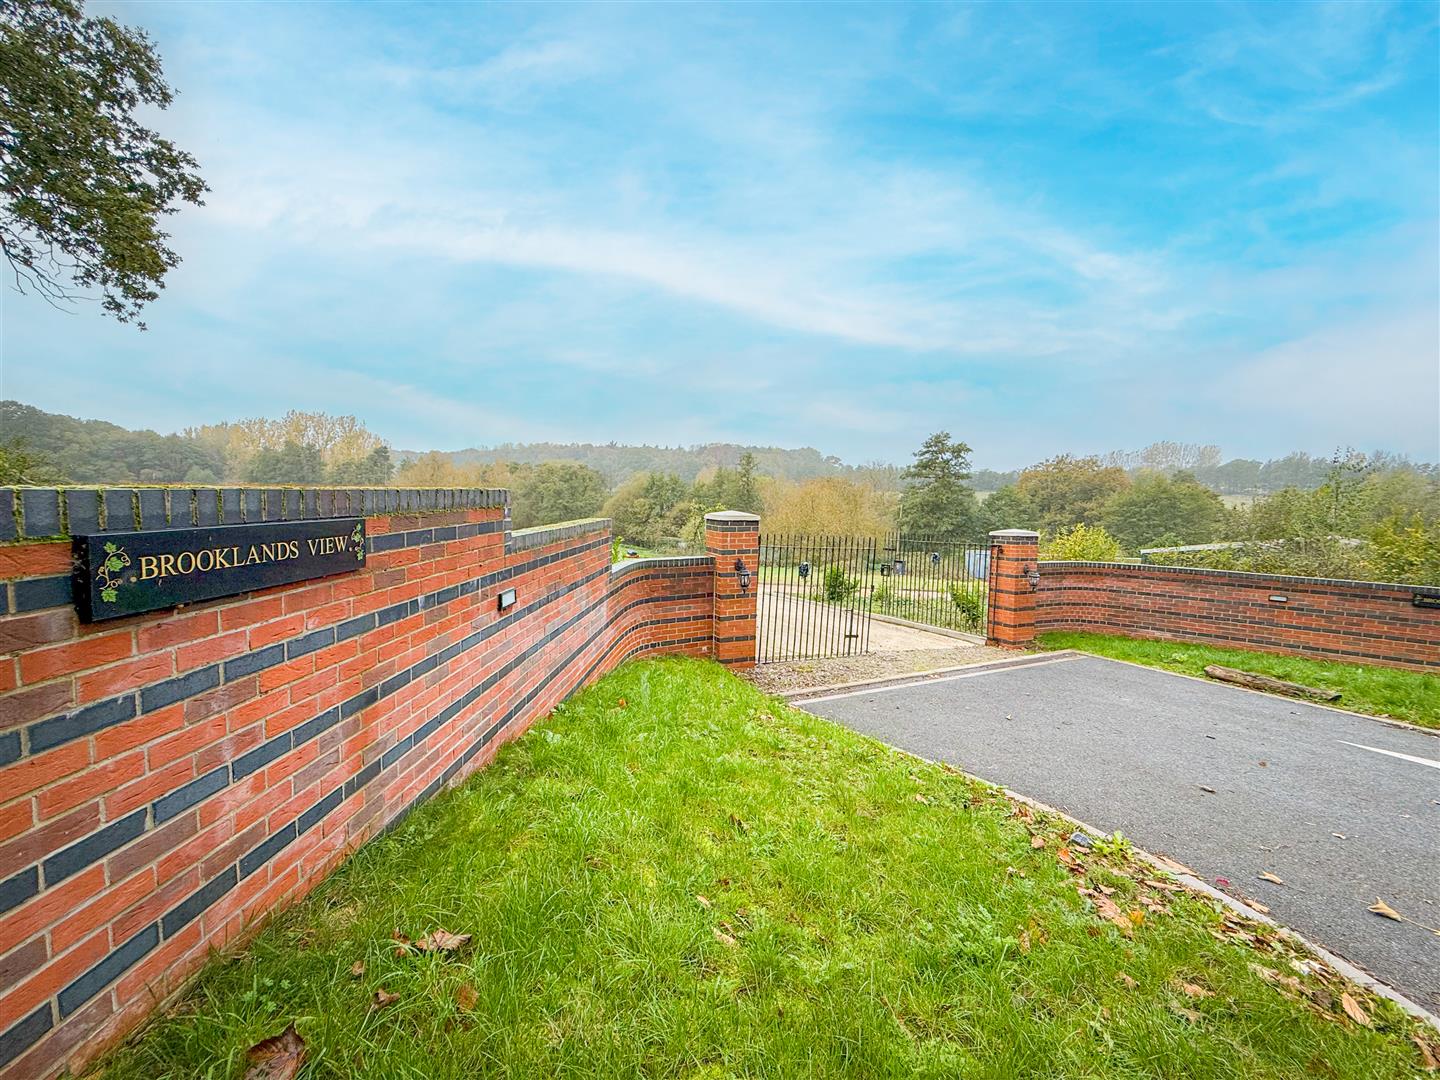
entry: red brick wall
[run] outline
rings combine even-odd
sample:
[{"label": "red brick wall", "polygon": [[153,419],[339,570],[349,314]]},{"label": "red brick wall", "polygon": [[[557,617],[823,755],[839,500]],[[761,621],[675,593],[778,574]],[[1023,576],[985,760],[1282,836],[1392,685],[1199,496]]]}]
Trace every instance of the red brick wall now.
[{"label": "red brick wall", "polygon": [[1091,563],[1042,562],[1035,611],[1035,631],[1074,630],[1211,644],[1310,657],[1440,672],[1440,609],[1412,605],[1414,595],[1440,596],[1440,589],[1161,566]]},{"label": "red brick wall", "polygon": [[[754,623],[716,628],[716,556],[638,560],[611,567],[609,522],[597,521],[511,535],[503,492],[412,502],[473,508],[367,515],[371,551],[365,568],[348,574],[96,625],[80,626],[68,600],[68,541],[0,545],[0,1078],[44,1076],[81,1063],[130,1027],[195,970],[210,949],[225,947],[267,914],[300,896],[351,851],[432,794],[489,762],[498,747],[581,686],[633,655],[669,652],[708,656]],[[517,605],[501,614],[496,596],[515,588]],[[47,523],[42,505],[27,521]],[[113,499],[122,517],[132,501]]]}]

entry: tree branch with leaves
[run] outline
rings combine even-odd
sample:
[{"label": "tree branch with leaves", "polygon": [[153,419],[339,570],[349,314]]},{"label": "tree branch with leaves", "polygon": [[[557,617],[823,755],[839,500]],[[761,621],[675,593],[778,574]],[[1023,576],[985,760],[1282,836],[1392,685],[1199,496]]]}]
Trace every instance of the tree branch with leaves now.
[{"label": "tree branch with leaves", "polygon": [[157,298],[166,274],[180,262],[159,223],[185,203],[200,205],[207,189],[193,157],[136,119],[142,107],[166,109],[174,99],[151,40],[142,32],[107,18],[90,18],[74,0],[0,0],[0,244],[18,290],[37,294],[57,305],[97,291],[104,311],[122,322],[137,322],[143,307]]}]

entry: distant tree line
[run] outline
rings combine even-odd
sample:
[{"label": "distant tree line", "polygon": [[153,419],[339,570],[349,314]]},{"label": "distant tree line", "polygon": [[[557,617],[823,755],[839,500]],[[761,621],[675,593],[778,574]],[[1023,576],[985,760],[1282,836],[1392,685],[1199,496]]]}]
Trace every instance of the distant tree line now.
[{"label": "distant tree line", "polygon": [[[1228,542],[1222,551],[1158,554],[1154,559],[1290,573],[1440,583],[1440,470],[1390,455],[1341,451],[1324,460],[1300,452],[1271,462],[1221,462],[1218,447],[1170,443],[1099,457],[1060,455],[1009,474],[972,470],[972,447],[942,431],[928,437],[905,468],[882,464],[848,467],[811,449],[789,451],[724,444],[687,448],[533,444],[496,450],[396,455],[355,417],[293,411],[278,419],[258,418],[191,428],[176,436],[130,430],[101,421],[83,420],[0,401],[0,483],[238,483],[501,487],[511,490],[513,525],[520,528],[604,514],[628,545],[655,550],[693,550],[702,543],[704,514],[716,509],[739,509],[762,514],[767,532],[872,536],[878,539],[898,529],[912,535],[981,542],[992,528],[1037,529],[1052,557],[1096,559],[1135,558],[1144,549]],[[1217,493],[1214,477],[1227,468],[1234,482],[1258,477],[1246,492]],[[1254,492],[1270,482],[1282,485],[1272,493]]]}]

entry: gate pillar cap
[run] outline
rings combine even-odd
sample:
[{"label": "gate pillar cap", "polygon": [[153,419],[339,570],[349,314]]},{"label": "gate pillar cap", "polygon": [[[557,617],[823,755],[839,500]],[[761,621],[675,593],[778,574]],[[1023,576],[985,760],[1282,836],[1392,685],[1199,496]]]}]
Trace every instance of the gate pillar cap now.
[{"label": "gate pillar cap", "polygon": [[1013,540],[1017,540],[1032,539],[1038,541],[1039,536],[1038,532],[1029,530],[1017,529],[992,530],[988,535],[993,538],[1001,538]]},{"label": "gate pillar cap", "polygon": [[758,523],[760,519],[759,515],[741,511],[727,510],[708,513],[704,516],[706,521],[754,522]]}]

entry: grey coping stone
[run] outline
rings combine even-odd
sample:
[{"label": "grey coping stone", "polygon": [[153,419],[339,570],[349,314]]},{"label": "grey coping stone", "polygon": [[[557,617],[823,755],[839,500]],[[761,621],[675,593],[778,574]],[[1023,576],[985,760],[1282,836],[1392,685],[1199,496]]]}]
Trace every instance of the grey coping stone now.
[{"label": "grey coping stone", "polygon": [[100,505],[100,492],[96,487],[66,490],[65,497],[68,531],[73,535],[92,534],[100,531],[99,509]]}]

